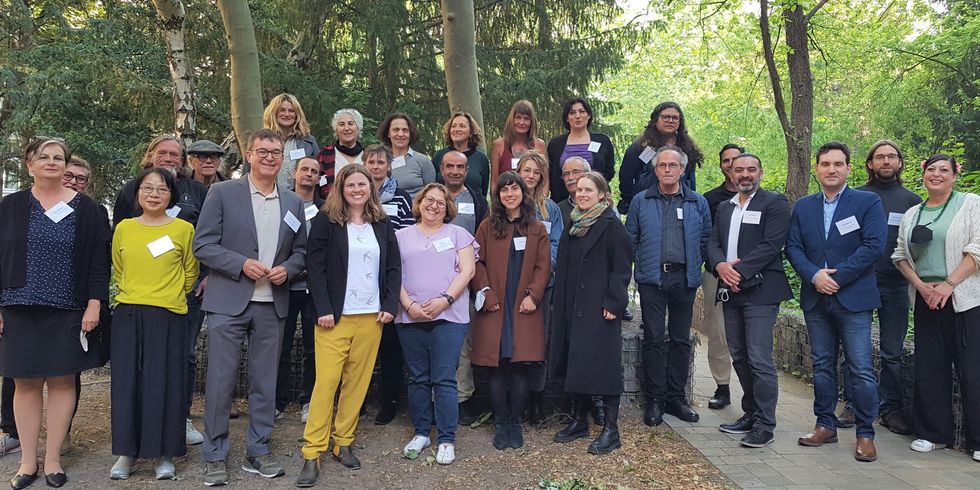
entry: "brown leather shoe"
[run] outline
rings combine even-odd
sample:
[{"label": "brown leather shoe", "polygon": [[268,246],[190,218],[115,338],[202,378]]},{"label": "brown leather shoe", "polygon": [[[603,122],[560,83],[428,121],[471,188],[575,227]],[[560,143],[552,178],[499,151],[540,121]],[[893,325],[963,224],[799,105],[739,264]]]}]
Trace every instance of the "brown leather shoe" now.
[{"label": "brown leather shoe", "polygon": [[877,458],[877,453],[873,438],[858,437],[856,442],[855,453],[855,460],[863,462],[874,462]]},{"label": "brown leather shoe", "polygon": [[838,443],[837,431],[816,424],[814,430],[798,439],[798,444],[810,447],[818,447],[828,443]]}]

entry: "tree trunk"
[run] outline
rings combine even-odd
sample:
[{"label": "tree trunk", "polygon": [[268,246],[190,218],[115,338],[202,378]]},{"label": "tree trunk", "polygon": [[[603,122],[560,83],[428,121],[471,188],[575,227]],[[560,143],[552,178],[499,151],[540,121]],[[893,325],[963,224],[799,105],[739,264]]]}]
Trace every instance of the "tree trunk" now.
[{"label": "tree trunk", "polygon": [[[261,92],[261,77],[257,46],[251,14],[246,0],[218,0],[218,7],[220,11],[228,42],[231,70],[230,94],[232,123],[242,155],[246,152],[248,137],[251,133],[262,128],[262,120],[263,104]],[[247,160],[243,160],[244,171],[249,171],[249,166]]]},{"label": "tree trunk", "polygon": [[186,50],[186,46],[184,32],[185,10],[181,0],[153,0],[161,26],[164,32],[167,46],[168,60],[173,86],[173,99],[175,118],[175,133],[187,146],[196,139],[196,124],[194,80]]},{"label": "tree trunk", "polygon": [[482,129],[484,125],[475,46],[475,16],[473,0],[441,0],[444,32],[444,54],[445,74],[450,112],[459,111],[469,112]]},{"label": "tree trunk", "polygon": [[301,70],[306,70],[310,65],[313,53],[320,41],[325,23],[329,12],[329,2],[320,0],[309,2],[307,6],[312,12],[305,16],[297,38],[287,57],[288,61]]}]

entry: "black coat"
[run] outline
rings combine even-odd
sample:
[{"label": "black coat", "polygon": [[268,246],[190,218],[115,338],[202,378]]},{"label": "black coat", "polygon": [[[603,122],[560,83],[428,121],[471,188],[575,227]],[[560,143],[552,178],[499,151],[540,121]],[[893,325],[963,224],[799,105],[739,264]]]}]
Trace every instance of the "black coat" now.
[{"label": "black coat", "polygon": [[[549,162],[549,182],[552,201],[559,202],[568,198],[568,193],[561,175],[563,162],[559,161],[569,138],[569,133],[565,133],[550,140],[547,146],[547,155]],[[606,135],[590,131],[591,141],[600,143],[599,151],[593,154],[592,170],[601,173],[606,178],[607,182],[611,181],[615,174],[615,165],[614,148],[611,141]]]},{"label": "black coat", "polygon": [[[630,280],[632,249],[625,227],[610,207],[601,216],[584,237],[570,237],[568,228],[563,232],[557,258],[550,349],[550,364],[553,374],[565,379],[565,390],[574,393],[605,395],[621,394],[623,390],[621,318],[628,304],[627,288]],[[580,261],[570,257],[569,247],[581,247],[585,249]],[[618,316],[613,320],[604,320],[603,308]]]}]

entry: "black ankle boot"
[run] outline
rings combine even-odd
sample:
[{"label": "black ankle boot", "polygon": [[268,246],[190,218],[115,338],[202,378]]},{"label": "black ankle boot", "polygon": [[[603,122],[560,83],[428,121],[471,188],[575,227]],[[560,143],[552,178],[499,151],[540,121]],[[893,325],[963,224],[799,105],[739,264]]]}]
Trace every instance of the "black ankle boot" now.
[{"label": "black ankle boot", "polygon": [[597,455],[606,454],[621,447],[620,435],[618,429],[619,397],[617,396],[615,401],[611,400],[604,405],[604,426],[598,437],[591,443],[588,449],[589,453]]},{"label": "black ankle boot", "polygon": [[556,433],[553,440],[559,443],[567,443],[589,435],[589,427],[588,414],[591,403],[588,397],[576,397],[573,403],[573,410],[574,416],[572,421],[563,429]]},{"label": "black ankle boot", "polygon": [[528,423],[533,426],[537,426],[544,421],[543,404],[543,391],[531,391],[529,397],[528,410]]},{"label": "black ankle boot", "polygon": [[524,446],[523,428],[520,422],[513,422],[509,424],[509,447],[513,449],[518,449]]},{"label": "black ankle boot", "polygon": [[496,449],[501,450],[509,448],[511,439],[510,428],[511,424],[506,416],[501,415],[495,417],[494,425],[495,427],[495,431],[493,439],[493,445]]},{"label": "black ankle boot", "polygon": [[595,424],[601,426],[604,424],[605,417],[604,412],[604,405],[602,400],[599,396],[592,399],[592,414]]}]

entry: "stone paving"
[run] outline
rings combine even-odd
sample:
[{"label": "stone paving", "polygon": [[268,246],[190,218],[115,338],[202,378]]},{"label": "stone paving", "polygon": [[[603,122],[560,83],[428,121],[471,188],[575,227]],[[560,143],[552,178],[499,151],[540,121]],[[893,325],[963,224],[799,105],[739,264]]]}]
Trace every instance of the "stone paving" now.
[{"label": "stone paving", "polygon": [[707,401],[714,394],[715,384],[708,369],[706,357],[706,341],[696,348],[694,393],[700,418],[699,423],[685,423],[667,414],[664,420],[678,433],[698,449],[726,475],[743,488],[843,489],[885,488],[890,489],[914,488],[931,489],[980,489],[980,463],[973,461],[969,455],[957,450],[939,450],[924,454],[911,451],[909,447],[913,436],[899,436],[876,424],[876,441],[878,460],[871,463],[858,462],[853,458],[854,429],[839,429],[839,443],[813,448],[797,445],[797,438],[813,429],[814,419],[812,412],[813,388],[786,373],[780,373],[775,441],[766,448],[757,449],[742,447],[738,442],[741,436],[722,433],[716,428],[719,424],[736,420],[742,414],[738,404],[742,393],[733,371],[731,384],[733,405],[717,411],[707,409]]}]

